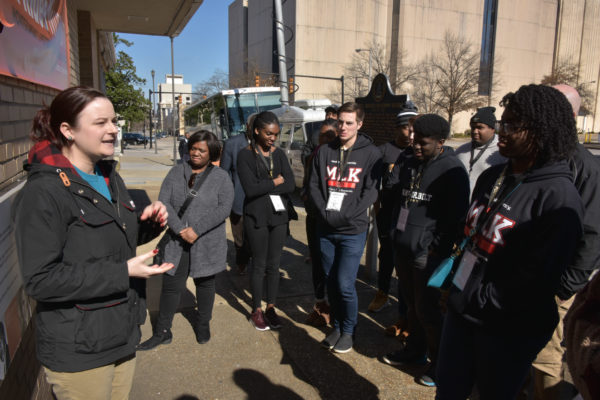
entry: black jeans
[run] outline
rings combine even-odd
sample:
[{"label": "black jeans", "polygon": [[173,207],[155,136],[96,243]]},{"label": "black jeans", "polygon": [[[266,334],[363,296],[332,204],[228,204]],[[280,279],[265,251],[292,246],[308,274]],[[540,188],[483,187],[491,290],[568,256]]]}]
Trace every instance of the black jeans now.
[{"label": "black jeans", "polygon": [[322,266],[319,239],[317,235],[317,216],[307,211],[306,222],[306,229],[307,239],[312,265],[312,279],[314,292],[316,299],[321,300],[325,299],[326,276]]},{"label": "black jeans", "polygon": [[435,399],[442,400],[448,399],[455,400],[467,399],[476,385],[481,399],[497,400],[514,399],[519,392],[535,358],[551,337],[552,331],[545,334],[532,334],[525,328],[511,327],[501,330],[486,330],[466,320],[452,310],[448,310],[445,319],[437,367],[436,380],[437,390]]},{"label": "black jeans", "polygon": [[250,248],[253,260],[252,269],[250,276],[250,284],[252,296],[253,311],[262,307],[262,298],[264,285],[265,273],[267,280],[267,304],[274,304],[277,296],[280,276],[279,275],[279,264],[284,243],[287,236],[287,231],[288,223],[270,227],[255,227],[251,218],[244,218],[245,232]]},{"label": "black jeans", "polygon": [[[189,251],[184,251],[177,269],[174,275],[163,274],[162,286],[159,307],[159,312],[155,329],[155,333],[170,329],[172,325],[173,318],[179,304],[182,291],[184,290],[189,273],[190,267],[190,255]],[[199,327],[207,327],[212,317],[212,312],[215,296],[215,275],[204,277],[194,278],[194,283],[196,287],[196,296],[198,315],[198,323]]]},{"label": "black jeans", "polygon": [[402,291],[407,309],[407,317],[410,334],[408,338],[407,350],[419,356],[429,355],[434,369],[437,361],[443,321],[439,304],[440,294],[439,289],[427,287],[427,283],[432,271],[435,267],[436,260],[430,259],[426,255],[416,258],[401,251],[395,251],[395,261],[397,268],[398,278],[402,286]]}]

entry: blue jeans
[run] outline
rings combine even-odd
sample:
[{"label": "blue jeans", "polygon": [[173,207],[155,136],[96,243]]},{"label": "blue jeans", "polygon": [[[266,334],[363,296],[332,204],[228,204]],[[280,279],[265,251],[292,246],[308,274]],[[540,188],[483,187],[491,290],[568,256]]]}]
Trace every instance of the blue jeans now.
[{"label": "blue jeans", "polygon": [[358,316],[358,301],[355,283],[366,240],[367,232],[352,235],[326,232],[320,227],[318,231],[321,253],[321,260],[327,283],[327,290],[335,329],[341,332],[353,335]]}]

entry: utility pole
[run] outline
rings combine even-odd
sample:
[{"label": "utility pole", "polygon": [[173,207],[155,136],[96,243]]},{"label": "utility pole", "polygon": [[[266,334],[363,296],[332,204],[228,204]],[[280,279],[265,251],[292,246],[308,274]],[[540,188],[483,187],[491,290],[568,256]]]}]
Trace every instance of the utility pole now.
[{"label": "utility pole", "polygon": [[288,87],[287,68],[286,63],[283,19],[282,14],[282,4],[281,0],[274,0],[275,16],[275,20],[277,40],[279,68],[279,85],[281,92],[281,102],[283,106],[289,106]]},{"label": "utility pole", "polygon": [[171,75],[172,83],[172,89],[171,93],[172,101],[172,113],[171,111],[172,118],[173,140],[173,165],[177,165],[177,141],[178,137],[176,133],[175,120],[175,99],[174,66],[174,55],[173,36],[170,37],[171,47],[171,59],[172,77]]}]

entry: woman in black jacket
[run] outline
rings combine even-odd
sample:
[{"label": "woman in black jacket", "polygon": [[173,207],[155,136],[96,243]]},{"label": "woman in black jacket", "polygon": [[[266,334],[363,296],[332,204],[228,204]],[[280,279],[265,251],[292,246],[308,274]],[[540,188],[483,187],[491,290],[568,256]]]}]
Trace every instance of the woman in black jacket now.
[{"label": "woman in black jacket", "polygon": [[168,216],[165,206],[158,201],[141,210],[137,209],[115,167],[116,162],[101,160],[112,155],[117,136],[116,117],[112,104],[105,95],[91,88],[73,87],[58,94],[50,106],[39,111],[34,119],[31,137],[35,144],[29,153],[28,180],[14,203],[15,235],[25,292],[37,301],[36,316],[37,355],[57,399],[89,398],[127,398],[131,387],[135,365],[135,348],[141,336],[139,326],[145,321],[145,279],[173,268],[172,264],[147,266],[144,262],[154,255],[154,251],[135,257],[136,246],[152,239],[160,233]]},{"label": "woman in black jacket", "polygon": [[[244,206],[244,227],[249,243],[253,260],[253,269],[250,277],[253,307],[250,319],[257,330],[277,329],[282,326],[274,308],[279,282],[279,264],[285,238],[287,237],[288,209],[292,205],[287,202],[288,196],[295,188],[294,176],[285,153],[274,145],[280,132],[279,122],[275,114],[265,110],[256,116],[252,128],[251,144],[238,154],[237,169],[245,195]],[[267,285],[267,307],[264,314],[262,310],[263,281],[266,275]]]},{"label": "woman in black jacket", "polygon": [[575,149],[577,138],[571,107],[564,96],[555,89],[541,85],[529,85],[505,96],[500,103],[505,109],[499,124],[499,151],[509,162],[486,169],[476,182],[464,230],[466,240],[462,254],[455,264],[458,268],[454,275],[440,348],[437,375],[437,399],[467,399],[475,385],[482,399],[511,399],[516,397],[535,357],[550,338],[558,321],[555,299],[562,273],[571,260],[582,231],[582,202],[572,182],[572,175],[566,161]]}]

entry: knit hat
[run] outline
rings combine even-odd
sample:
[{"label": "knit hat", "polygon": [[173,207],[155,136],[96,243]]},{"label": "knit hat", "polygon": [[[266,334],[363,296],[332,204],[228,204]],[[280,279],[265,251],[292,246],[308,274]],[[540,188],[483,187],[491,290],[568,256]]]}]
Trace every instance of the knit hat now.
[{"label": "knit hat", "polygon": [[411,100],[408,100],[397,116],[396,122],[396,126],[401,126],[409,124],[409,119],[417,114],[418,109]]},{"label": "knit hat", "polygon": [[415,134],[425,137],[432,137],[438,140],[447,139],[449,134],[450,128],[449,124],[446,119],[436,114],[426,114],[421,116],[414,122],[413,127]]},{"label": "knit hat", "polygon": [[483,108],[478,108],[476,113],[471,117],[470,123],[478,123],[480,122],[485,124],[494,129],[497,121],[494,113],[495,111],[495,107],[481,107]]}]

